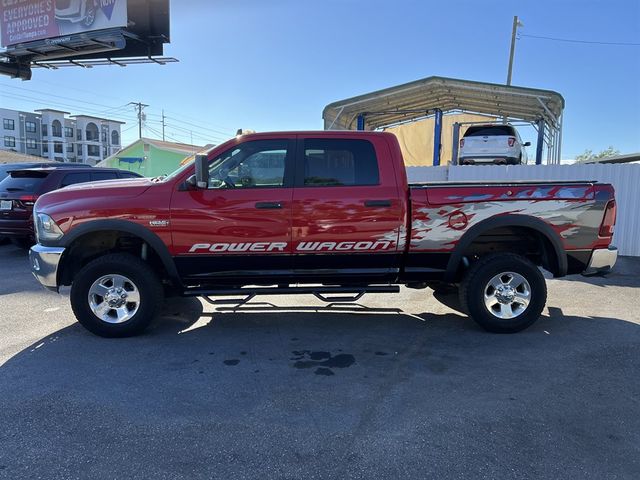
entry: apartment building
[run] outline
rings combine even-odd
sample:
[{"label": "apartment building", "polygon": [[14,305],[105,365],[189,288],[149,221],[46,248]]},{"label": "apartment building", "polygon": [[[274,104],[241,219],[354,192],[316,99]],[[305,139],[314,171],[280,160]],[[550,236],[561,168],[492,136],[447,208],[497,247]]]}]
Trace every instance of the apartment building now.
[{"label": "apartment building", "polygon": [[42,157],[52,160],[84,163],[93,165],[115,153],[121,148],[121,127],[125,122],[88,115],[72,115],[68,112],[52,109],[41,109],[34,112],[29,112],[6,109],[0,109],[0,117],[2,121],[0,132],[0,149],[9,150]]},{"label": "apartment building", "polygon": [[0,150],[8,150],[41,157],[42,153],[41,123],[39,114],[32,112],[27,112],[5,109],[0,108],[0,146]]}]

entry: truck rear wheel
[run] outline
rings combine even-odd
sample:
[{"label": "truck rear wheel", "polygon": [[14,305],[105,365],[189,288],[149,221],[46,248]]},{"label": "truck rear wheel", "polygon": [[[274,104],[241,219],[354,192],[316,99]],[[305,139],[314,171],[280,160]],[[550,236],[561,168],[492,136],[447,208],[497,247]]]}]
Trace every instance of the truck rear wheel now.
[{"label": "truck rear wheel", "polygon": [[147,327],[158,312],[163,302],[163,288],[156,274],[150,266],[133,255],[127,254],[109,254],[92,261],[82,268],[75,277],[71,289],[70,298],[73,311],[79,322],[92,333],[105,337],[124,337],[140,334]]},{"label": "truck rear wheel", "polygon": [[460,300],[463,307],[474,320],[487,331],[498,333],[514,333],[525,329],[534,323],[541,314],[546,302],[547,291],[544,277],[536,265],[520,255],[508,253],[490,254],[477,261],[468,271],[461,285],[460,292]]}]

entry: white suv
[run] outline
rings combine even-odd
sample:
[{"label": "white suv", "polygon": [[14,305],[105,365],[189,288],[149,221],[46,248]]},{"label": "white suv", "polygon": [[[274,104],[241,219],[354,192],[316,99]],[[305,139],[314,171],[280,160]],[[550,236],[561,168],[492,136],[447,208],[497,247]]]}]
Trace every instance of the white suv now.
[{"label": "white suv", "polygon": [[459,158],[458,164],[462,165],[485,164],[527,164],[527,154],[523,147],[530,146],[530,142],[523,143],[515,127],[508,124],[489,124],[487,125],[476,125],[469,127],[460,141]]}]

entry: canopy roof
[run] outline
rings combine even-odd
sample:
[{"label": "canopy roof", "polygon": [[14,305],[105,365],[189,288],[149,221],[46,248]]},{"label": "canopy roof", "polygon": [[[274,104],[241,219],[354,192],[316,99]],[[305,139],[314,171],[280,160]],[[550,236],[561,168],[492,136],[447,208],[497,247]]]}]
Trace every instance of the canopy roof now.
[{"label": "canopy roof", "polygon": [[433,76],[427,78],[335,102],[327,105],[323,111],[323,116],[325,129],[356,129],[358,115],[364,114],[365,128],[368,130],[422,118],[430,114],[435,110],[473,112],[529,122],[535,122],[542,118],[549,125],[555,128],[559,127],[560,119],[565,103],[563,97],[558,93],[553,91]]}]

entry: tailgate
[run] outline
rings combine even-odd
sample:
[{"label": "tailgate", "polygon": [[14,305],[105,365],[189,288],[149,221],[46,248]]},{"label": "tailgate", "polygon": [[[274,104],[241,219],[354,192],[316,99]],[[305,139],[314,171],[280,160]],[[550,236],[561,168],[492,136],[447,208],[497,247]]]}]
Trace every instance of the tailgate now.
[{"label": "tailgate", "polygon": [[463,150],[468,153],[493,153],[501,149],[503,150],[508,148],[508,136],[493,136],[472,136],[464,138],[464,145]]}]

